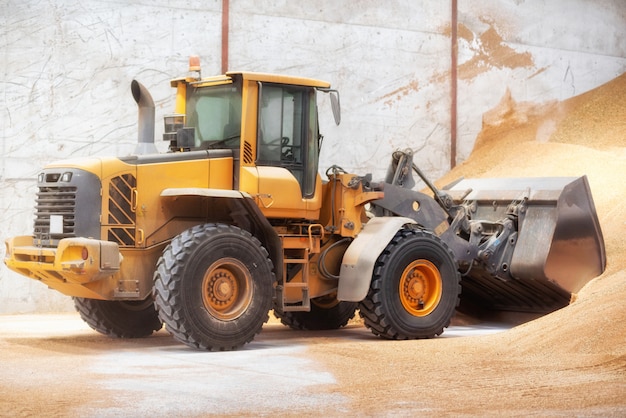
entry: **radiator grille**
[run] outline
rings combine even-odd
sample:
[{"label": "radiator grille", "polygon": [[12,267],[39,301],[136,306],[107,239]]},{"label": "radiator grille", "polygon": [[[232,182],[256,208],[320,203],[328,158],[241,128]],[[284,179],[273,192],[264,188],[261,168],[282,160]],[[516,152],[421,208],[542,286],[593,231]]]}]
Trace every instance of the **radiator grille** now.
[{"label": "radiator grille", "polygon": [[[36,240],[41,241],[56,240],[69,237],[75,237],[75,220],[76,198],[77,187],[40,186],[37,193],[36,206],[36,215],[34,229],[34,236]],[[50,218],[55,215],[61,216],[63,220],[63,233],[50,234]]]}]

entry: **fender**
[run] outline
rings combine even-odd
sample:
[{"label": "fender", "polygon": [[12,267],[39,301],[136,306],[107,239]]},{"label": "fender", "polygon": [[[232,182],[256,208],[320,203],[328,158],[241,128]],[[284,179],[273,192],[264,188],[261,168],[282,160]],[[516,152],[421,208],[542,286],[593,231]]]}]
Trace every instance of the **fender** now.
[{"label": "fender", "polygon": [[[268,252],[271,259],[274,265],[274,272],[277,280],[282,282],[283,274],[283,269],[276,266],[283,266],[283,254],[282,243],[277,233],[254,201],[253,197],[248,193],[236,190],[217,189],[205,188],[169,188],[161,190],[160,197],[173,198],[180,196],[196,196],[210,198],[216,198],[231,199],[232,206],[230,212],[230,214],[239,226],[251,233],[259,240]],[[240,217],[234,217],[236,213]]]},{"label": "fender", "polygon": [[359,302],[365,298],[369,290],[375,264],[379,256],[403,225],[417,223],[413,220],[405,217],[376,217],[370,219],[356,238],[352,242],[344,254],[340,271],[337,299],[343,301]]}]

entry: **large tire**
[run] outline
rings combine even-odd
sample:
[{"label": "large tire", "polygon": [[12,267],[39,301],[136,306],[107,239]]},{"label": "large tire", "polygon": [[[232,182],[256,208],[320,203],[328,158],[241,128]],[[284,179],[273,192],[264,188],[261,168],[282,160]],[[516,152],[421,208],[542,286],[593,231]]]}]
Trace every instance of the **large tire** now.
[{"label": "large tire", "polygon": [[346,325],[350,319],[354,317],[358,303],[354,302],[337,301],[335,295],[317,298],[311,300],[311,309],[307,312],[303,311],[283,312],[276,308],[274,309],[275,316],[281,320],[281,323],[293,329],[300,330],[331,330],[338,329]]},{"label": "large tire", "polygon": [[152,297],[148,297],[145,301],[111,301],[73,297],[74,304],[81,317],[90,327],[99,332],[108,336],[122,338],[138,338],[148,336],[162,328],[162,324],[155,309]]},{"label": "large tire", "polygon": [[269,318],[268,313],[272,306],[274,281],[273,266],[265,249],[258,240],[245,231],[233,226],[221,224],[207,224],[193,227],[174,238],[164,251],[157,264],[154,291],[156,304],[159,316],[175,339],[191,347],[206,350],[232,350],[250,342]]},{"label": "large tire", "polygon": [[374,334],[387,339],[410,339],[431,338],[441,334],[444,328],[448,326],[458,304],[461,290],[460,277],[454,257],[447,245],[436,236],[425,231],[414,229],[404,229],[399,231],[378,258],[368,294],[359,307],[365,324]]}]

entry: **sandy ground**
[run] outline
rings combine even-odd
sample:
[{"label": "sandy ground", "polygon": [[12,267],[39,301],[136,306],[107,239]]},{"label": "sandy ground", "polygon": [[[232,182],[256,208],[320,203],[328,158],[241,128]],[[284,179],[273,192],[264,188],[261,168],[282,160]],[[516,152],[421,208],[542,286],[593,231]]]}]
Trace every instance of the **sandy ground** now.
[{"label": "sandy ground", "polygon": [[[78,417],[155,416],[201,416],[214,414],[224,416],[357,415],[377,405],[364,405],[342,390],[343,385],[335,375],[332,364],[341,365],[347,358],[385,367],[390,358],[372,362],[370,356],[381,348],[385,350],[393,349],[389,342],[381,341],[362,326],[354,324],[335,332],[298,332],[271,321],[254,341],[240,351],[211,353],[194,351],[176,342],[163,330],[149,338],[136,340],[114,340],[94,333],[76,314],[0,316],[0,354],[2,358],[2,382],[0,386],[0,416],[74,416]],[[450,327],[440,342],[455,339],[475,339],[475,335],[487,335],[507,329],[495,324]],[[416,408],[423,409],[410,398],[401,400],[405,393],[392,396],[397,405],[384,413],[399,411],[408,413]],[[316,353],[323,353],[330,364],[319,360]],[[351,356],[352,351],[363,359]]]},{"label": "sandy ground", "polygon": [[626,207],[623,203],[626,185],[626,73],[603,87],[561,103],[535,104],[517,103],[507,95],[499,106],[484,117],[484,127],[471,158],[438,182],[440,186],[460,177],[555,176],[588,176],[604,235],[608,260],[606,272],[583,288],[569,307],[504,331],[487,323],[448,328],[442,337],[425,341],[382,341],[356,322],[336,332],[297,332],[270,322],[254,342],[239,351],[223,353],[196,352],[178,344],[163,331],[148,339],[126,341],[109,339],[92,332],[76,315],[0,317],[0,416],[201,416],[214,414],[226,416],[295,415],[434,416],[626,416]]}]

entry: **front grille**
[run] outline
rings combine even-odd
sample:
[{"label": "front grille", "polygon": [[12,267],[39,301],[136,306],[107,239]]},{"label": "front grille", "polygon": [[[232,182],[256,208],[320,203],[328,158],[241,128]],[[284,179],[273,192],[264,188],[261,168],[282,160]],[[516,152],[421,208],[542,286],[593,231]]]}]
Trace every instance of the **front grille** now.
[{"label": "front grille", "polygon": [[[40,186],[37,194],[36,205],[36,216],[34,228],[34,235],[36,240],[42,240],[60,239],[70,237],[75,237],[75,219],[76,199],[77,187]],[[62,233],[50,233],[51,216],[62,216]]]},{"label": "front grille", "polygon": [[78,237],[100,239],[101,183],[97,176],[84,170],[73,168],[47,168],[40,173],[37,185],[36,210],[33,236],[35,245],[46,247],[57,247],[60,239]]}]

